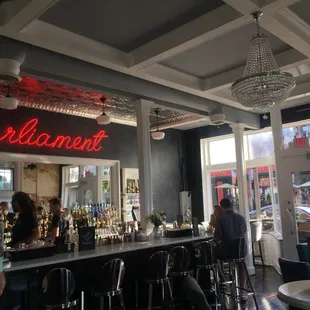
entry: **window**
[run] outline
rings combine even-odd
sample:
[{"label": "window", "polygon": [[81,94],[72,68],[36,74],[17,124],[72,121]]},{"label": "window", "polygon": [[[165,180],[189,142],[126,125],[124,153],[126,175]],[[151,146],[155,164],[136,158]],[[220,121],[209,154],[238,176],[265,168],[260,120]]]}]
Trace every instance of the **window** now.
[{"label": "window", "polygon": [[275,216],[274,217],[274,222],[275,228],[274,230],[280,234],[282,234],[282,225],[279,206],[278,192],[277,185],[277,181],[275,167],[273,164],[272,169],[272,176],[273,184],[272,182],[273,190],[273,194],[272,198],[273,202]]},{"label": "window", "polygon": [[294,128],[292,127],[288,128],[283,128],[282,132],[283,136],[283,147],[286,149],[290,148],[290,143],[293,143],[294,137]]},{"label": "window", "polygon": [[209,142],[210,164],[212,165],[228,163],[237,161],[236,160],[235,147],[235,142],[234,138],[226,138],[228,139],[223,139],[215,141],[211,141]]},{"label": "window", "polygon": [[310,229],[310,175],[310,171],[304,171],[292,174],[293,191],[294,199],[295,212],[298,235],[299,242],[306,242],[309,235]]},{"label": "window", "polygon": [[269,156],[274,152],[274,148],[272,132],[270,131],[266,131],[268,132],[262,132],[255,134],[249,134],[248,136],[249,158],[250,160],[255,159],[264,158]]},{"label": "window", "polygon": [[5,191],[13,191],[13,169],[7,168],[0,168],[0,190]]},{"label": "window", "polygon": [[70,167],[69,170],[69,183],[73,183],[78,182],[79,178],[79,168],[78,166],[76,167]]},{"label": "window", "polygon": [[[272,170],[271,163],[271,156],[274,152],[272,131],[251,132],[246,132],[243,137],[244,147],[244,157],[249,167],[246,172],[247,180],[247,188],[248,206],[249,217],[251,221],[262,221],[264,230],[274,230],[275,226],[274,195],[273,179],[270,174]],[[220,202],[224,198],[229,198],[232,202],[235,210],[239,211],[239,191],[237,181],[236,159],[235,146],[235,139],[231,136],[227,136],[219,140],[209,139],[204,139],[201,141],[202,159],[202,167],[205,167],[204,178],[204,196],[205,202],[204,211],[206,216],[205,221],[209,220],[208,216],[212,211],[212,207]],[[226,169],[219,170],[219,166]],[[259,167],[255,166],[260,163]]]},{"label": "window", "polygon": [[84,169],[83,176],[84,178],[94,176],[96,176],[96,171],[97,167],[95,166],[84,166],[84,167],[83,171]]},{"label": "window", "polygon": [[220,171],[215,171],[211,172],[212,199],[213,206],[218,205],[223,198],[228,198],[232,201],[234,209],[237,210],[239,209],[239,201],[238,194],[237,177],[236,170],[224,170]]},{"label": "window", "polygon": [[283,145],[285,149],[295,147],[294,144],[294,140],[295,136],[297,138],[308,137],[309,140],[310,136],[310,126],[308,125],[303,125],[299,126],[296,126],[287,128],[283,128],[282,132],[283,136]]}]

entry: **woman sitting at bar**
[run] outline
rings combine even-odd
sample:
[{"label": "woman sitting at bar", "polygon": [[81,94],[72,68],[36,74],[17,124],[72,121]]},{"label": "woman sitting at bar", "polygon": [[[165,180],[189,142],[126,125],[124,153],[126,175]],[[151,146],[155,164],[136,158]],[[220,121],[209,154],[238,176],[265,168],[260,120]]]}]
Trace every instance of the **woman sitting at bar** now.
[{"label": "woman sitting at bar", "polygon": [[13,211],[18,214],[18,218],[15,224],[12,229],[12,234],[10,246],[12,247],[16,247],[20,244],[24,243],[29,244],[36,240],[40,239],[40,233],[38,227],[35,204],[28,194],[24,192],[18,192],[13,195],[12,199],[12,203]]},{"label": "woman sitting at bar", "polygon": [[224,213],[224,212],[220,205],[215,205],[213,209],[214,209],[214,212],[211,214],[210,219],[209,226],[207,230],[207,231],[209,234],[213,234],[216,226],[219,219]]}]

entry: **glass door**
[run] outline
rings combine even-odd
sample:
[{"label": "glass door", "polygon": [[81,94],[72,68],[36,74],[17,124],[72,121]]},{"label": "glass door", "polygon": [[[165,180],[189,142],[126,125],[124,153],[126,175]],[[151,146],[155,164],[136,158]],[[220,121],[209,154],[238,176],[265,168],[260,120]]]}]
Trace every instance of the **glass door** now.
[{"label": "glass door", "polygon": [[247,184],[249,211],[249,215],[250,221],[262,221],[263,227],[263,231],[274,231],[276,226],[274,220],[276,215],[280,218],[280,214],[277,210],[279,209],[276,198],[275,193],[276,188],[275,179],[275,166],[259,166],[261,167],[249,168],[247,170]]},{"label": "glass door", "polygon": [[307,238],[310,238],[310,171],[301,171],[303,172],[292,173],[292,187],[294,200],[295,218],[297,230],[297,235],[299,243],[307,242]]}]

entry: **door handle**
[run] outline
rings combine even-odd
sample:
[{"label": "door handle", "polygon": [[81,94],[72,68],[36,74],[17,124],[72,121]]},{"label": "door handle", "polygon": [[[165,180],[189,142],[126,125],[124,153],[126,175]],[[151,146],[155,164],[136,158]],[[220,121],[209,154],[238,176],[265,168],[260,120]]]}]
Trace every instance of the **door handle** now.
[{"label": "door handle", "polygon": [[286,209],[286,210],[289,215],[291,222],[289,229],[289,234],[293,235],[294,234],[294,230],[293,228],[295,223],[294,220],[292,213],[292,210],[289,208]]}]

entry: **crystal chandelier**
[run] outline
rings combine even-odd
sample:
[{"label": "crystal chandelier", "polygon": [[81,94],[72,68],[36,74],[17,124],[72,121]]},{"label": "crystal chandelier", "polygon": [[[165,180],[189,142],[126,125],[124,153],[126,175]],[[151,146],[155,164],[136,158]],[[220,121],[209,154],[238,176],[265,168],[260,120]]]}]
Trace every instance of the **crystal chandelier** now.
[{"label": "crystal chandelier", "polygon": [[294,77],[292,74],[285,72],[280,72],[279,68],[272,53],[266,37],[260,31],[259,19],[262,14],[261,12],[256,12],[251,15],[255,20],[257,27],[257,35],[252,38],[249,48],[246,66],[242,77],[233,83],[231,88],[232,94],[242,105],[248,108],[253,108],[263,113],[269,112],[274,105],[282,102],[288,98],[292,90],[296,85]]}]

